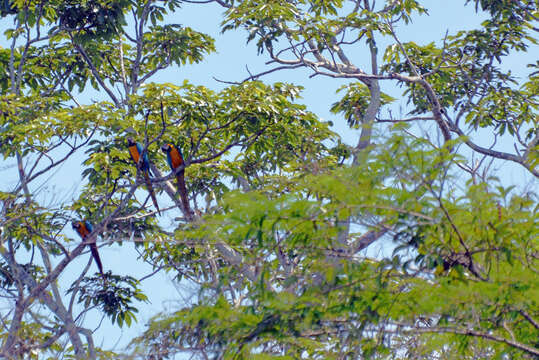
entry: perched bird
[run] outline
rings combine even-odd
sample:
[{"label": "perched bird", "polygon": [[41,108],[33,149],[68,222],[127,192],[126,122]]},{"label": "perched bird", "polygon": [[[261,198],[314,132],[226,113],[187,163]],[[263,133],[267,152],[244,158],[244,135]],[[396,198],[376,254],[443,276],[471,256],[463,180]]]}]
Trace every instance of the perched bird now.
[{"label": "perched bird", "polygon": [[[93,226],[87,221],[73,221],[72,224],[73,229],[77,232],[85,243],[87,237],[93,230]],[[95,239],[88,243],[92,256],[96,263],[98,267],[100,273],[103,277],[103,268],[102,264],[97,248]]]},{"label": "perched bird", "polygon": [[127,137],[127,144],[131,157],[136,165],[140,169],[143,174],[145,181],[153,203],[160,216],[160,210],[158,206],[157,200],[150,179],[149,174],[150,168],[149,164],[149,160],[147,152],[144,152],[144,155],[142,157],[142,162],[140,162],[140,158],[143,151],[143,147],[140,143],[136,142],[131,137]]},{"label": "perched bird", "polygon": [[189,205],[184,177],[184,169],[177,170],[179,167],[184,165],[184,161],[183,156],[180,149],[176,146],[172,144],[168,143],[162,146],[161,149],[167,156],[167,161],[173,172],[175,173],[178,184],[178,189],[184,209],[188,217],[191,217],[192,214]]}]

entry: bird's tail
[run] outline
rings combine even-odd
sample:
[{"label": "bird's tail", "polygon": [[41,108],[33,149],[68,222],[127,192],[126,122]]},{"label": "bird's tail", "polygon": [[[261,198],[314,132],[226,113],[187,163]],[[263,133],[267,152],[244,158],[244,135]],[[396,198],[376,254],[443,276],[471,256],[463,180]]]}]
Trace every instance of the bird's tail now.
[{"label": "bird's tail", "polygon": [[190,219],[192,217],[192,213],[190,209],[185,182],[184,177],[184,170],[181,170],[176,176],[178,184],[178,190],[186,216],[186,217]]},{"label": "bird's tail", "polygon": [[100,273],[104,278],[103,268],[101,260],[98,252],[97,247],[95,242],[90,242],[89,245],[91,252],[92,256],[94,259],[96,263]]},{"label": "bird's tail", "polygon": [[150,180],[148,171],[144,171],[144,176],[147,187],[153,203],[159,215],[161,215],[160,212],[155,194],[155,193],[151,184],[151,180]]}]

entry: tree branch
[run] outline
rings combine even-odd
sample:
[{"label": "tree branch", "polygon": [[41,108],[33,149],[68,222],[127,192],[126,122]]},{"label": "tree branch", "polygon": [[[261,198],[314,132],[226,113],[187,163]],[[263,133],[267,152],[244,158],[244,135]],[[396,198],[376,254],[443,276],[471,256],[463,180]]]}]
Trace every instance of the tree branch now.
[{"label": "tree branch", "polygon": [[463,335],[467,335],[506,344],[510,346],[535,356],[539,356],[539,349],[516,341],[507,339],[499,336],[470,329],[462,329],[447,327],[413,327],[408,325],[402,324],[397,324],[400,326],[404,326],[410,329],[403,332],[420,333],[449,333]]},{"label": "tree branch", "polygon": [[72,37],[72,43],[73,47],[77,50],[91,70],[92,74],[100,85],[107,93],[117,107],[120,107],[120,102],[114,94],[111,89],[108,88],[101,77],[95,66],[83,48],[78,44],[76,44]]}]

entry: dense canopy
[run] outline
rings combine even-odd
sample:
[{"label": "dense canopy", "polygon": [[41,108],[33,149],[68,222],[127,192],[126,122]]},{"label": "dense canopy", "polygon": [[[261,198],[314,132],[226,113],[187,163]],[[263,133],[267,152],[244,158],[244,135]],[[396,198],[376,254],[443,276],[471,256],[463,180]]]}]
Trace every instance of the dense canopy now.
[{"label": "dense canopy", "polygon": [[[429,7],[441,7],[443,2],[404,0],[188,0],[2,0],[0,6],[4,35],[0,43],[0,151],[4,181],[0,185],[0,357],[11,359],[103,359],[118,358],[175,359],[533,359],[539,357],[539,222],[538,209],[539,117],[538,4],[536,0],[460,0],[461,12],[486,19],[474,27],[444,32],[433,42],[427,39],[403,40],[408,27],[419,17],[429,16]],[[243,53],[253,44],[266,68],[216,82],[206,87],[190,79],[160,75],[172,69],[195,68],[216,50]],[[182,289],[172,310],[153,303],[156,310],[142,332],[123,340],[128,347],[102,347],[102,338],[120,338],[123,330],[140,319],[139,308],[156,296],[142,286],[164,272]],[[301,101],[302,85],[288,81],[271,82],[267,76],[292,72],[319,81],[324,78],[334,81],[338,100],[325,106],[333,115],[329,122]],[[196,8],[202,22],[208,9],[221,11],[220,31],[239,35],[243,42],[219,46],[221,34],[206,34],[179,21],[186,6]],[[151,274],[138,278],[128,269],[119,274],[98,254],[111,249],[120,254],[140,254],[136,260],[119,255],[115,261],[150,266]],[[515,68],[513,58],[528,59]],[[114,329],[103,334],[104,321]]]}]

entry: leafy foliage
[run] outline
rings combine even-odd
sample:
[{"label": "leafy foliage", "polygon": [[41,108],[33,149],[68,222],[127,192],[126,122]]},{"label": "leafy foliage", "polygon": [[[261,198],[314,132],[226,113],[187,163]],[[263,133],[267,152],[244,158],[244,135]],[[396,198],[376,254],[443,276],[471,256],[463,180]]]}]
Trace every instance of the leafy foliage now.
[{"label": "leafy foliage", "polygon": [[[0,151],[12,180],[0,189],[0,294],[8,305],[0,314],[0,357],[103,359],[127,356],[166,360],[182,353],[197,358],[261,359],[330,358],[418,359],[534,358],[538,356],[538,201],[534,190],[496,178],[489,165],[512,163],[537,177],[538,63],[527,64],[529,76],[519,78],[506,68],[506,60],[516,53],[528,53],[535,44],[536,1],[483,0],[465,1],[487,18],[478,28],[449,34],[439,42],[402,42],[398,33],[417,16],[429,13],[417,0],[387,1],[214,1],[225,8],[222,31],[242,29],[273,68],[266,72],[304,67],[314,75],[347,79],[330,111],[343,116],[352,134],[358,134],[357,146],[345,143],[327,123],[299,102],[303,87],[284,82],[262,83],[260,73],[217,91],[185,80],[181,83],[157,83],[154,76],[163,70],[201,63],[216,47],[213,37],[173,22],[182,3],[178,0],[0,1],[0,16],[13,21],[4,34],[11,46],[0,49]],[[98,316],[121,328],[136,321],[141,302],[150,302],[138,279],[109,272],[92,276],[76,262],[88,246],[100,244],[126,250],[132,246],[155,273],[166,272],[181,285],[189,286],[188,300],[168,312],[159,312],[131,344],[130,355],[100,349],[87,319]],[[144,179],[127,146],[129,136],[141,144],[149,159],[150,175]],[[386,94],[385,83],[400,85],[408,119],[392,115],[397,99]],[[179,168],[172,172],[161,145],[171,143],[183,153]],[[93,223],[93,231],[76,238],[66,225],[75,220]],[[71,195],[55,187],[59,177],[82,183]],[[153,186],[162,212],[155,212],[147,190]],[[428,120],[442,135],[437,139],[434,132],[412,124]],[[499,137],[515,144],[508,152],[496,146]],[[381,36],[393,40],[385,49],[379,49]],[[64,284],[69,265],[70,285]],[[182,204],[185,195],[192,211]]]},{"label": "leafy foliage", "polygon": [[131,2],[127,0],[104,0],[97,1],[93,0],[91,1],[63,1],[56,11],[58,16],[58,20],[59,26],[75,33],[74,37],[80,41],[88,41],[94,39],[110,39],[121,31],[122,27],[126,24],[124,14],[131,6]]},{"label": "leafy foliage", "polygon": [[[504,336],[507,327],[519,332],[520,339],[533,342],[536,331],[532,324],[523,325],[521,313],[536,314],[537,280],[524,274],[536,263],[537,244],[516,241],[537,232],[537,215],[533,215],[534,196],[507,196],[508,188],[489,189],[486,184],[470,185],[465,193],[456,195],[446,174],[461,160],[424,142],[413,141],[406,136],[394,136],[371,152],[369,162],[356,168],[344,168],[322,175],[308,177],[296,185],[294,195],[270,200],[263,193],[231,194],[222,199],[225,214],[208,217],[198,227],[175,233],[180,245],[187,239],[198,244],[196,248],[205,262],[208,241],[220,233],[217,241],[224,242],[242,254],[245,266],[255,270],[257,282],[242,281],[239,289],[234,267],[220,266],[219,284],[205,289],[198,304],[155,320],[144,336],[138,339],[150,353],[170,349],[195,348],[199,343],[211,354],[249,359],[259,353],[295,358],[304,354],[311,358],[331,358],[344,354],[397,356],[404,348],[413,353],[434,354],[441,343],[457,356],[466,357],[470,348],[462,336],[436,332],[437,327],[461,330],[460,319],[468,319],[466,327]],[[365,258],[351,251],[357,244],[345,249],[337,242],[339,229],[335,227],[340,216],[350,216],[357,227],[371,227],[363,221],[366,213],[372,224],[379,218],[399,236],[394,237],[398,245],[391,256],[381,260]],[[416,345],[409,344],[410,334],[422,322],[428,323],[434,330],[423,337],[412,337]],[[500,356],[508,351],[504,346],[480,342],[478,348]],[[233,280],[238,292],[224,291]],[[387,185],[393,181],[399,181],[401,189]],[[187,260],[181,257],[171,261],[181,263]],[[396,332],[385,329],[402,329]]]},{"label": "leafy foliage", "polygon": [[[111,318],[112,323],[117,323],[121,328],[124,324],[131,326],[132,321],[136,319],[135,315],[138,311],[132,304],[133,300],[148,302],[147,296],[137,287],[138,281],[130,276],[122,276],[114,275],[109,272],[102,277],[99,275],[85,279],[72,285],[66,293],[78,293],[78,302],[83,303],[85,307],[96,306],[102,309],[103,313]],[[123,282],[128,286],[120,286]]]},{"label": "leafy foliage", "polygon": [[[367,87],[360,83],[353,83],[351,84],[341,86],[337,91],[337,93],[345,90],[346,92],[342,99],[332,105],[331,112],[336,113],[343,113],[347,121],[349,127],[354,128],[359,128],[360,124],[359,122],[363,117],[368,107],[369,103],[368,99],[369,95],[369,91]],[[382,93],[381,95],[382,99],[381,104],[383,106],[391,103],[396,100],[390,96]]]}]

